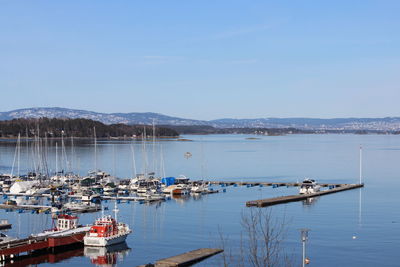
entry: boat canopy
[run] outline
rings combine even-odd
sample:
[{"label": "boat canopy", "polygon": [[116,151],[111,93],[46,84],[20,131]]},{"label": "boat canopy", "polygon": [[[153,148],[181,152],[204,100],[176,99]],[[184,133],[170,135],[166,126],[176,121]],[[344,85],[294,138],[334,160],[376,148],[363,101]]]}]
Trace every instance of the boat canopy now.
[{"label": "boat canopy", "polygon": [[165,184],[167,186],[173,185],[175,182],[175,177],[166,177],[161,179],[161,183]]}]

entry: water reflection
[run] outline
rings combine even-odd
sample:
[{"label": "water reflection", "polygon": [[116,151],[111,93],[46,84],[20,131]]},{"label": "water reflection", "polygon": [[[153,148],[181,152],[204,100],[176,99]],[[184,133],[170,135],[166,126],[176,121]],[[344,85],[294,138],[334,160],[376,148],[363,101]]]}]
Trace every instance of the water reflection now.
[{"label": "water reflection", "polygon": [[91,263],[97,266],[115,266],[118,261],[122,261],[129,253],[130,249],[127,245],[125,241],[124,243],[116,244],[111,246],[105,247],[84,247],[84,256],[90,258]]},{"label": "water reflection", "polygon": [[84,254],[83,244],[78,244],[80,245],[65,246],[61,248],[55,249],[53,253],[41,252],[33,252],[32,254],[18,257],[17,259],[8,263],[7,266],[22,266],[35,265],[45,263],[55,263],[59,262],[75,257],[83,256]]},{"label": "water reflection", "polygon": [[319,197],[311,197],[313,198],[308,198],[302,201],[303,206],[305,206],[305,207],[314,205],[317,201],[318,203]]}]

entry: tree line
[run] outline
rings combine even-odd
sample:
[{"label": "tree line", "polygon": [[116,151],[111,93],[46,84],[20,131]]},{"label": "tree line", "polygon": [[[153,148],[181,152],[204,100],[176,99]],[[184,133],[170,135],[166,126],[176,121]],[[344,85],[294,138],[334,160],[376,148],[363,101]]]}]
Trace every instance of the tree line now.
[{"label": "tree line", "polygon": [[[97,121],[82,118],[76,119],[44,118],[35,119],[31,118],[27,119],[23,118],[10,120],[0,121],[0,137],[6,138],[17,137],[19,134],[23,137],[32,137],[36,136],[53,138],[73,136],[74,137],[94,137],[94,130],[96,133],[96,137],[100,138],[121,137],[130,137],[134,136],[138,137],[149,136],[153,136],[153,126],[137,125],[115,124],[107,125]],[[156,127],[154,129],[154,135],[158,137],[175,137],[179,136],[178,131],[165,127]]]}]

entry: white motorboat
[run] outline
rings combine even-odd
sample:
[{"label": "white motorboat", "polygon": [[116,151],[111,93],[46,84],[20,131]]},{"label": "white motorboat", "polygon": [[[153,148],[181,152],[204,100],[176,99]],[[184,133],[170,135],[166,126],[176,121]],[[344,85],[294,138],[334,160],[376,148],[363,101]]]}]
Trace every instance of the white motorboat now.
[{"label": "white motorboat", "polygon": [[312,194],[320,191],[321,186],[317,184],[315,180],[313,179],[305,178],[307,179],[304,179],[300,187],[299,194]]},{"label": "white motorboat", "polygon": [[191,190],[192,193],[207,193],[209,190],[209,183],[202,181],[196,181],[192,183]]},{"label": "white motorboat", "polygon": [[86,190],[82,192],[81,200],[86,202],[90,201],[88,202],[93,202],[99,200],[100,200],[101,197],[100,194],[96,193],[91,190]]}]

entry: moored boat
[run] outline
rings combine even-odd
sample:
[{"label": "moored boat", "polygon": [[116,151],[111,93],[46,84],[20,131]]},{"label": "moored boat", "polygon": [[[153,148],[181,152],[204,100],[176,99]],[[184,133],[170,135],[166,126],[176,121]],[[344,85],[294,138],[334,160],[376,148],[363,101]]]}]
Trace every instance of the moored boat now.
[{"label": "moored boat", "polygon": [[78,218],[75,216],[64,214],[60,214],[54,219],[55,224],[53,228],[42,232],[37,234],[31,235],[31,237],[36,238],[46,238],[48,241],[48,247],[55,247],[67,245],[82,242],[83,239],[86,233],[90,230],[90,226],[84,226],[78,225]]},{"label": "moored boat", "polygon": [[305,179],[304,179],[300,187],[299,194],[312,194],[320,191],[321,186],[317,184],[315,180],[307,178]]},{"label": "moored boat", "polygon": [[120,243],[125,241],[128,234],[130,234],[132,231],[127,224],[118,222],[113,218],[109,215],[100,218],[95,221],[94,225],[90,228],[89,232],[85,235],[84,240],[84,246],[92,246],[103,247],[111,245]]},{"label": "moored boat", "polygon": [[117,209],[116,200],[114,210],[115,214],[114,218],[110,215],[103,216],[95,221],[95,222],[90,228],[89,232],[85,235],[84,240],[84,246],[90,246],[103,247],[124,242],[126,238],[132,231],[126,223],[117,222],[117,215],[118,209]]}]

